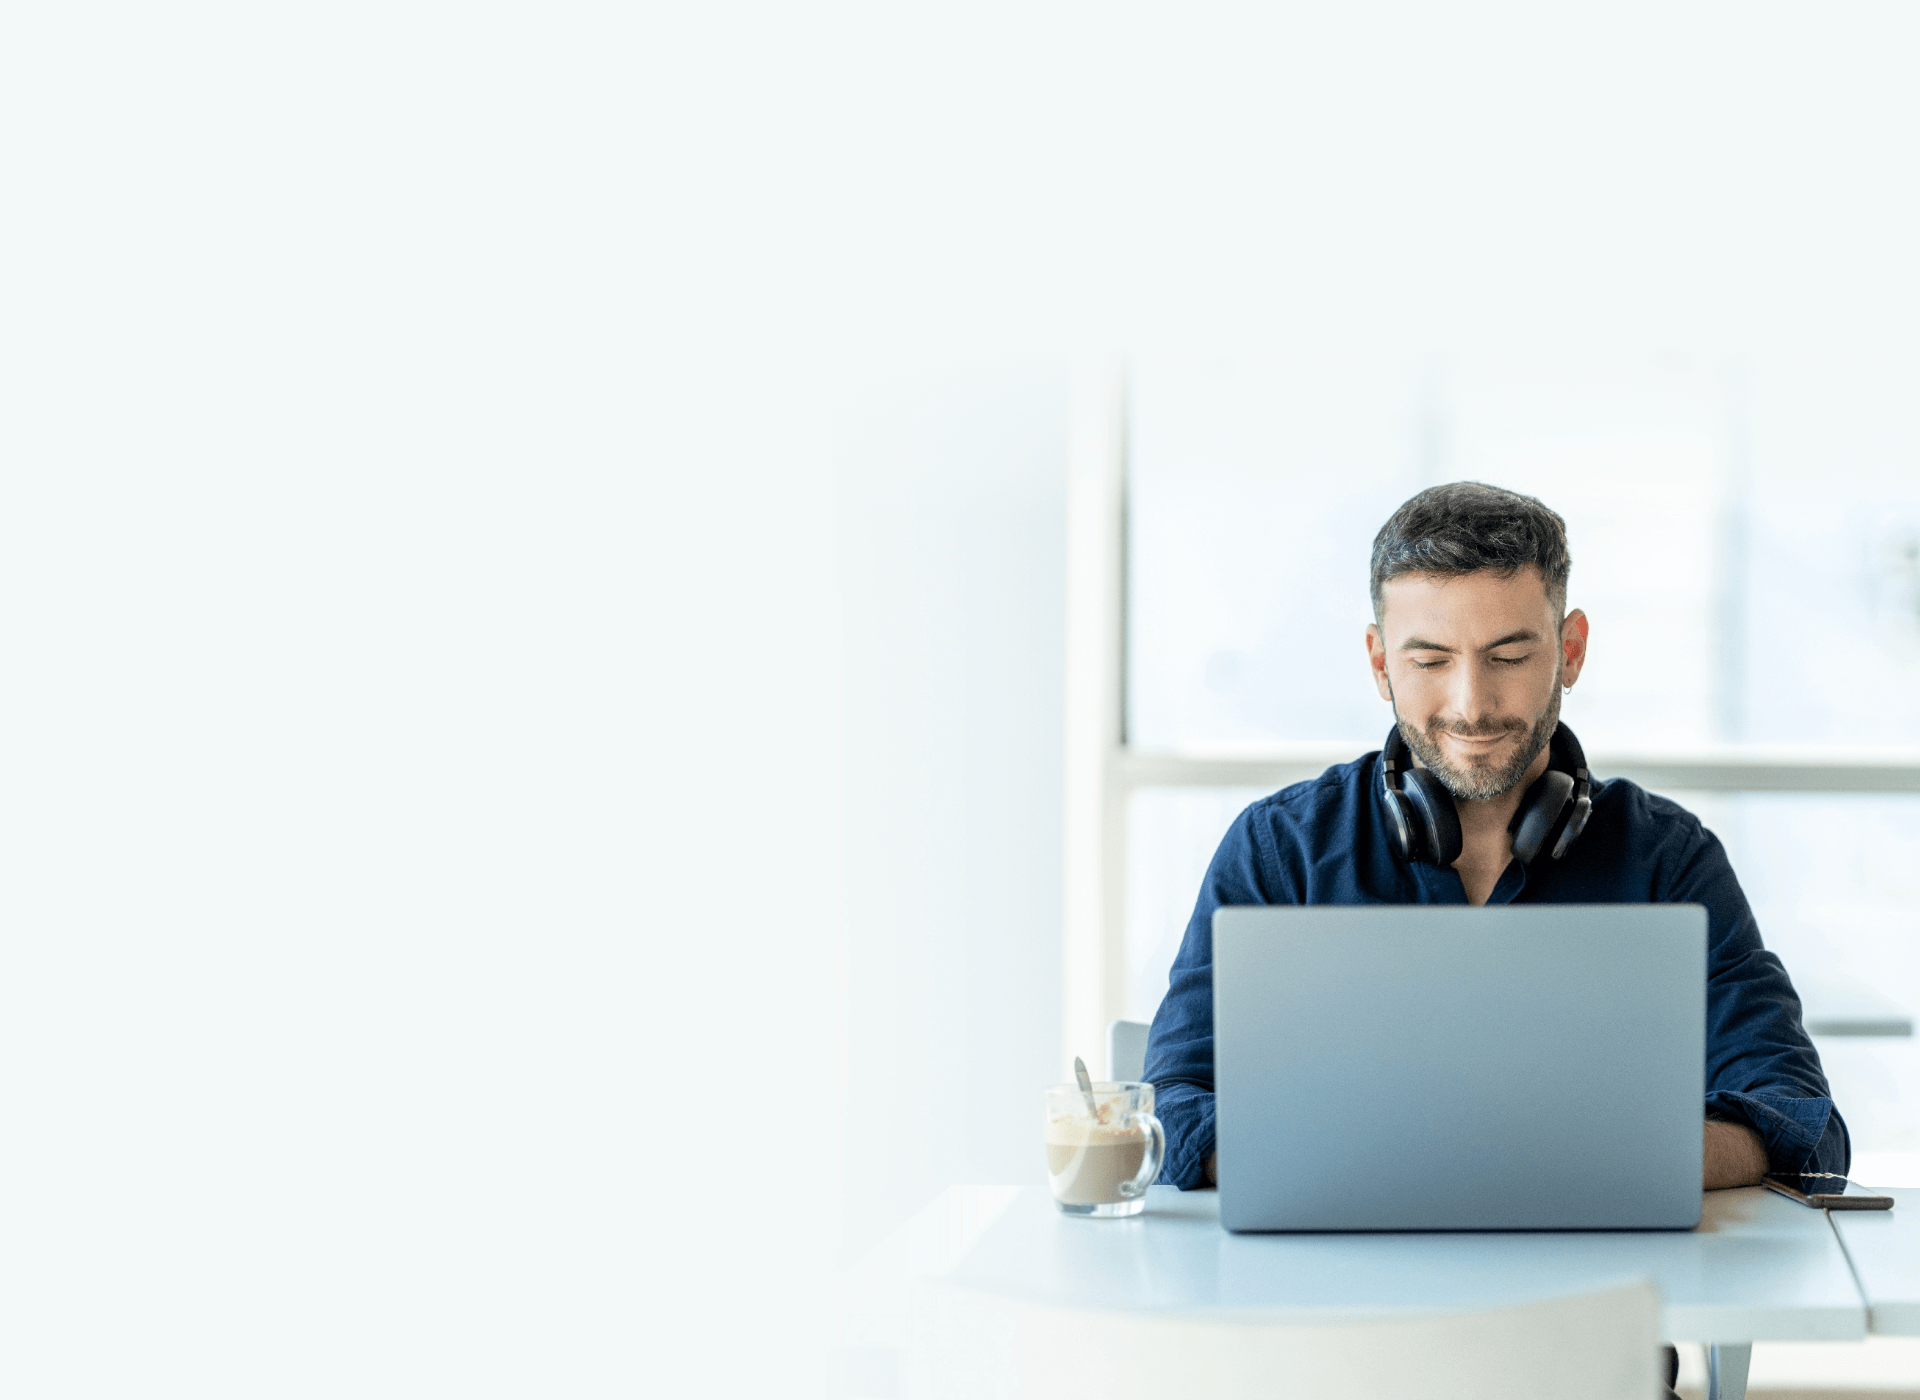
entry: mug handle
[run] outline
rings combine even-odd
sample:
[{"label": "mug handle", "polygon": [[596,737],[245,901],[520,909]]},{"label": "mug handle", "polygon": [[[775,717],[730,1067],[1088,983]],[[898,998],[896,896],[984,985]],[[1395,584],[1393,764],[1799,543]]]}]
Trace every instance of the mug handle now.
[{"label": "mug handle", "polygon": [[1119,1191],[1122,1198],[1130,1200],[1142,1197],[1159,1174],[1163,1163],[1166,1144],[1164,1129],[1159,1119],[1150,1112],[1142,1111],[1129,1116],[1126,1122],[1128,1126],[1146,1127],[1151,1136],[1151,1148],[1144,1157],[1140,1170],[1132,1180],[1120,1184]]}]

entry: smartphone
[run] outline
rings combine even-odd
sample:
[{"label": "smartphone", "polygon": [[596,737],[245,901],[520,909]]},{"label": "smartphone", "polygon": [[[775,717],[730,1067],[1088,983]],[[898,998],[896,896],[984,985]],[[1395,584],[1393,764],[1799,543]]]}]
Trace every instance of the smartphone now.
[{"label": "smartphone", "polygon": [[1895,1203],[1891,1196],[1872,1194],[1848,1179],[1824,1173],[1767,1175],[1762,1182],[1768,1189],[1813,1208],[1833,1210],[1890,1210]]}]

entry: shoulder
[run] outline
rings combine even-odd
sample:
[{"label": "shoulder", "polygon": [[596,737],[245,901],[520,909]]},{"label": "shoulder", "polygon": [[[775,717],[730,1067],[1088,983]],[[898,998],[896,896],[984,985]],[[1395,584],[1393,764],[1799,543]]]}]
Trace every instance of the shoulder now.
[{"label": "shoulder", "polygon": [[1364,840],[1363,832],[1376,755],[1369,754],[1263,797],[1244,808],[1228,829],[1210,867],[1203,896],[1215,905],[1241,903],[1350,902],[1334,897],[1353,883],[1349,874],[1329,875],[1329,870],[1348,872],[1352,854]]},{"label": "shoulder", "polygon": [[1623,777],[1594,782],[1593,813],[1588,830],[1602,842],[1614,842],[1636,863],[1656,863],[1671,872],[1708,853],[1719,851],[1719,841],[1703,825],[1698,816],[1672,799],[1649,791]]},{"label": "shoulder", "polygon": [[1592,804],[1595,817],[1605,817],[1646,831],[1698,837],[1704,833],[1704,828],[1695,814],[1671,799],[1648,791],[1627,778],[1595,779],[1592,791]]},{"label": "shoulder", "polygon": [[1593,815],[1588,828],[1597,838],[1590,857],[1619,872],[1632,872],[1626,883],[1652,902],[1698,902],[1709,910],[1710,947],[1738,948],[1755,939],[1750,910],[1725,846],[1697,815],[1671,799],[1652,793],[1625,779],[1616,778],[1595,786]]},{"label": "shoulder", "polygon": [[1329,832],[1349,833],[1355,813],[1366,804],[1375,776],[1378,753],[1373,751],[1345,764],[1330,767],[1317,777],[1293,784],[1251,804],[1243,811],[1236,825],[1254,832],[1316,845]]}]

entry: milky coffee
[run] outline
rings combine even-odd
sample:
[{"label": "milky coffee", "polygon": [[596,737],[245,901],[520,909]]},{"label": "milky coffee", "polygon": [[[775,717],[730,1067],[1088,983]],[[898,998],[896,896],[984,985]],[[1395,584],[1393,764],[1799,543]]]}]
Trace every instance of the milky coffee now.
[{"label": "milky coffee", "polygon": [[1126,1201],[1119,1187],[1137,1176],[1149,1144],[1149,1134],[1143,1127],[1093,1123],[1086,1118],[1049,1118],[1044,1137],[1055,1199],[1067,1205],[1097,1205]]}]

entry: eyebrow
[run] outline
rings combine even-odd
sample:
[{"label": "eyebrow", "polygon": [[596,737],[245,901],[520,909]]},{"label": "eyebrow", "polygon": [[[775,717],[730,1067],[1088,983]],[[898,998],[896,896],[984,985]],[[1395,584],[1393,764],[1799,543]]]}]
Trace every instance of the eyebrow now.
[{"label": "eyebrow", "polygon": [[[1505,635],[1479,649],[1489,651],[1508,645],[1540,641],[1540,634],[1531,630],[1522,630]],[[1459,649],[1431,642],[1415,636],[1404,640],[1398,649],[1402,652],[1420,650],[1457,654]]]}]

